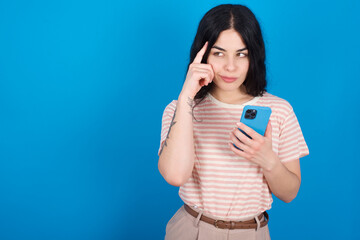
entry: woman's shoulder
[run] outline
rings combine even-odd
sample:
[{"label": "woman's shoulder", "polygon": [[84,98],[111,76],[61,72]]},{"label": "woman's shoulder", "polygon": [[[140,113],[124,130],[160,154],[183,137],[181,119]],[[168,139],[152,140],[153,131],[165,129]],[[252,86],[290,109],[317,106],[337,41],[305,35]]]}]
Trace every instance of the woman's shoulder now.
[{"label": "woman's shoulder", "polygon": [[166,105],[164,112],[170,112],[168,111],[173,112],[174,112],[176,108],[177,102],[177,100],[172,100],[171,102]]},{"label": "woman's shoulder", "polygon": [[177,100],[173,100],[169,103],[168,103],[167,107],[173,108],[176,107],[177,103]]},{"label": "woman's shoulder", "polygon": [[261,98],[260,96],[259,103],[260,103],[266,106],[268,106],[274,111],[278,112],[278,111],[282,112],[286,114],[289,114],[293,109],[291,105],[288,101],[283,98],[279,97],[268,92],[265,92]]}]

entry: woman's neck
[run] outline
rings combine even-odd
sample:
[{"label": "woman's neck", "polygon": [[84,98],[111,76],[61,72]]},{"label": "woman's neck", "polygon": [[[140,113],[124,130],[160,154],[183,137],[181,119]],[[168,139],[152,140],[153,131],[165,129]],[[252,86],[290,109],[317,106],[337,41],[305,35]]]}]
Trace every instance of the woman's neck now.
[{"label": "woman's neck", "polygon": [[210,91],[211,95],[221,102],[229,104],[237,104],[239,105],[251,100],[251,99],[255,98],[251,95],[247,94],[244,86],[241,86],[240,88],[233,91],[224,91],[220,89],[216,88],[211,89]]}]

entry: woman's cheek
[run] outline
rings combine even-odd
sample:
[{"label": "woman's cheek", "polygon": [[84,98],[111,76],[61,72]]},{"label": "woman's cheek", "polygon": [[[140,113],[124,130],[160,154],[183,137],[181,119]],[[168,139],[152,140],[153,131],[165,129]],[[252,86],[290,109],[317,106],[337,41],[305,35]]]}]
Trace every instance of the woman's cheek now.
[{"label": "woman's cheek", "polygon": [[215,72],[215,73],[218,72],[221,67],[221,62],[218,60],[211,59],[213,60],[209,61],[208,60],[208,64],[210,64]]}]

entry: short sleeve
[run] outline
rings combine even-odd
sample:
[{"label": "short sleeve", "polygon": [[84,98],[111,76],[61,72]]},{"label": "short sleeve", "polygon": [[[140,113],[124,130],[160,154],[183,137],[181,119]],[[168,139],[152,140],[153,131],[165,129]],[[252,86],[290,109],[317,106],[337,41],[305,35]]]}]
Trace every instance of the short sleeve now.
[{"label": "short sleeve", "polygon": [[162,120],[161,137],[160,142],[160,146],[158,151],[158,155],[159,155],[163,144],[167,136],[171,122],[173,118],[176,107],[176,101],[174,100],[169,104],[167,105],[163,113]]},{"label": "short sleeve", "polygon": [[297,118],[292,108],[289,113],[280,127],[279,146],[279,151],[278,155],[281,161],[282,162],[286,162],[298,159],[305,156],[309,154],[309,150],[303,135]]}]

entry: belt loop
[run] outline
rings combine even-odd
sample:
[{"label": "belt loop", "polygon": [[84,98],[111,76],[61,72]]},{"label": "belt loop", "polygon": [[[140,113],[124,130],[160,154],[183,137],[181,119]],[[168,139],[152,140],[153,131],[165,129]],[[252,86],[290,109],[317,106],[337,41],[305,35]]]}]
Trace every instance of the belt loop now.
[{"label": "belt loop", "polygon": [[255,230],[256,232],[260,227],[260,222],[258,216],[257,217],[256,215],[255,220],[257,224],[257,226]]},{"label": "belt loop", "polygon": [[195,221],[195,226],[198,227],[200,219],[203,213],[203,212],[201,209],[198,213],[198,215]]}]

